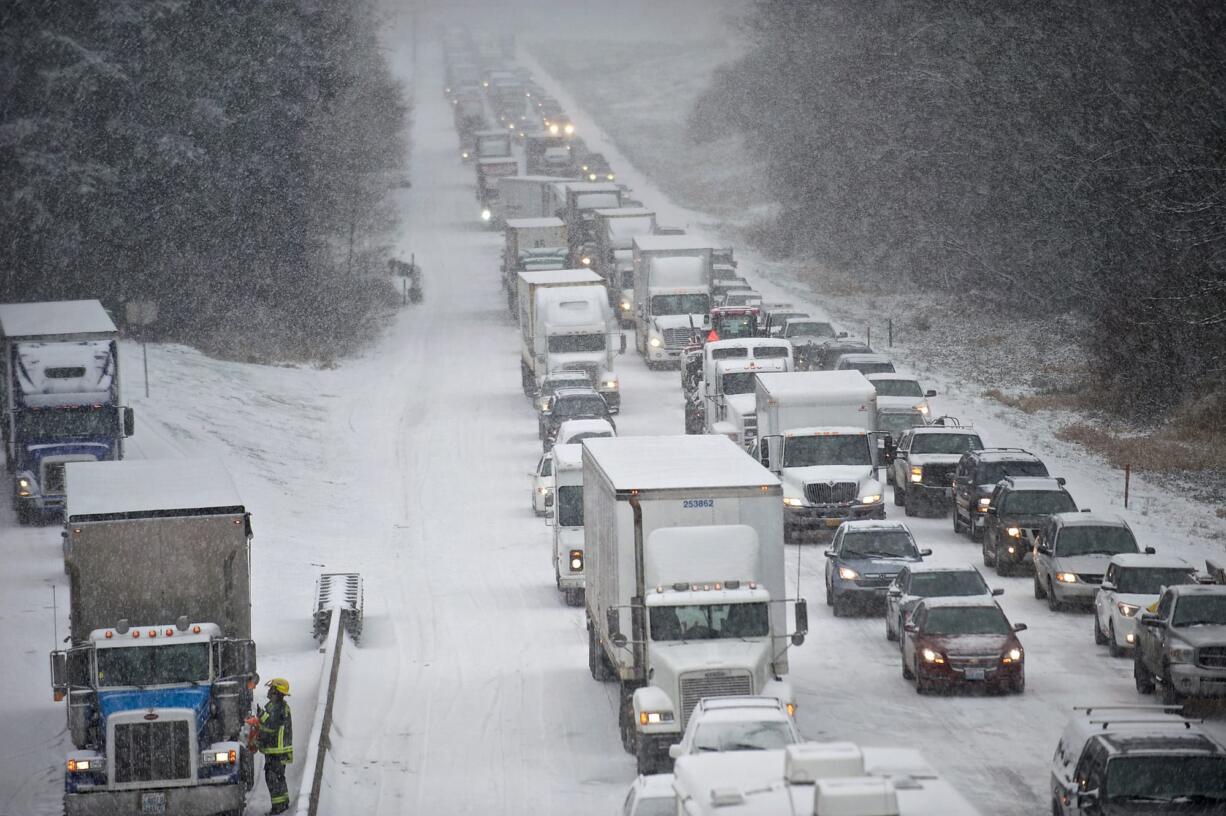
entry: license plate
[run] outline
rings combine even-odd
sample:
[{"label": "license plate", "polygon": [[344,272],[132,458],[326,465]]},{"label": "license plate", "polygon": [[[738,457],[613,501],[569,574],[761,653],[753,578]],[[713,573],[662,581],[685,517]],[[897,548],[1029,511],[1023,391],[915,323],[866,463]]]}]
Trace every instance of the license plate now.
[{"label": "license plate", "polygon": [[166,814],[166,797],[165,793],[158,792],[156,793],[145,793],[141,795],[141,814]]},{"label": "license plate", "polygon": [[985,670],[981,668],[969,668],[965,670],[965,676],[967,680],[985,680]]}]

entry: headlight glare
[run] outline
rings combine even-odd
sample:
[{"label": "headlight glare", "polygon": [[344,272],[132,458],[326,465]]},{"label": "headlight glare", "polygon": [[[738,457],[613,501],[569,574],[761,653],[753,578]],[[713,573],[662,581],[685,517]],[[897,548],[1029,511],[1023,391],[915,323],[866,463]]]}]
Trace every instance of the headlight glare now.
[{"label": "headlight glare", "polygon": [[785,497],[783,499],[783,504],[786,506],[795,507],[799,507],[804,506],[803,500],[799,498]]},{"label": "headlight glare", "polygon": [[1117,602],[1117,608],[1121,615],[1128,617],[1134,617],[1139,610],[1139,606],[1122,602]]},{"label": "headlight glare", "polygon": [[940,654],[929,648],[924,648],[921,653],[925,661],[929,663],[945,663],[944,659]]},{"label": "headlight glare", "polygon": [[1056,581],[1063,583],[1076,583],[1079,581],[1078,577],[1075,573],[1067,572],[1060,572],[1056,574]]},{"label": "headlight glare", "polygon": [[1006,530],[1007,535],[1014,538],[1019,538],[1021,534],[1020,528],[1016,527],[1008,527]]},{"label": "headlight glare", "polygon": [[870,494],[860,498],[859,502],[866,505],[881,502],[881,494]]},{"label": "headlight glare", "polygon": [[844,580],[854,580],[859,577],[859,573],[855,570],[845,566],[841,566],[838,570],[839,577]]},{"label": "headlight glare", "polygon": [[662,344],[662,340],[658,337],[651,337],[648,344],[654,348],[659,348]]}]

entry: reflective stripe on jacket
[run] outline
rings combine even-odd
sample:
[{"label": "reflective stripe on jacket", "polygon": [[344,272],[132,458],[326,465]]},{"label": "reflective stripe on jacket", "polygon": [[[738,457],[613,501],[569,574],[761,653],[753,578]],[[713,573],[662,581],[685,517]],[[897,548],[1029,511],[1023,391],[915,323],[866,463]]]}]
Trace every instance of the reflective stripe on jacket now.
[{"label": "reflective stripe on jacket", "polygon": [[293,745],[292,728],[292,717],[288,704],[282,699],[272,698],[260,714],[259,739],[258,749],[266,755],[284,757],[287,762],[292,760]]}]

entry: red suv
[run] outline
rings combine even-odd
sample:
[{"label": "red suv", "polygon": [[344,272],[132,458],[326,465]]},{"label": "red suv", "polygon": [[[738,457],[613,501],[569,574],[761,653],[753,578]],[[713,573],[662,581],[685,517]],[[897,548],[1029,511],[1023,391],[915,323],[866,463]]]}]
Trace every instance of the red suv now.
[{"label": "red suv", "polygon": [[1025,687],[1024,651],[1015,633],[1026,629],[1025,624],[1010,624],[1003,611],[990,597],[965,597],[927,598],[919,602],[904,628],[902,642],[902,673],[905,678],[915,680],[917,693],[924,694],[936,689],[961,684],[985,685],[999,691],[1022,693]]}]

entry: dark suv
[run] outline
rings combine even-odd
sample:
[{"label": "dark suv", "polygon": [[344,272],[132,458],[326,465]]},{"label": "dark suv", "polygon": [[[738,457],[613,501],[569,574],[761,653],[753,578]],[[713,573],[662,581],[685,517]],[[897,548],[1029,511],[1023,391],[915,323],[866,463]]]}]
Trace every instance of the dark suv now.
[{"label": "dark suv", "polygon": [[905,507],[906,516],[914,516],[929,508],[943,514],[950,503],[954,472],[963,453],[983,449],[981,438],[974,430],[967,428],[934,425],[912,428],[902,433],[890,463],[894,492],[894,505]]},{"label": "dark suv", "polygon": [[555,391],[548,408],[540,413],[538,432],[545,451],[550,450],[562,422],[573,419],[605,419],[615,428],[612,416],[604,399],[598,392],[588,386],[575,388],[562,388]]},{"label": "dark suv", "polygon": [[1037,456],[1020,448],[986,448],[981,450],[968,452],[959,460],[954,472],[953,505],[953,525],[955,533],[964,532],[975,542],[981,541],[990,497],[998,482],[1008,476],[1049,476],[1047,468]]},{"label": "dark suv", "polygon": [[982,544],[983,562],[985,566],[995,566],[998,575],[1008,576],[1028,561],[1032,563],[1035,541],[1041,528],[1052,514],[1077,512],[1077,505],[1065,488],[1063,478],[1033,477],[1008,477],[998,483],[989,500]]}]

